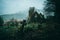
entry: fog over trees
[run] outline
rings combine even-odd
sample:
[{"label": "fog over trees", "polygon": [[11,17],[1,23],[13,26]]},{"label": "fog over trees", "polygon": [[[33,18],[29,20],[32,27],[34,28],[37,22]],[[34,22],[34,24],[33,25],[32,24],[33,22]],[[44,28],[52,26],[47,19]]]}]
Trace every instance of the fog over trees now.
[{"label": "fog over trees", "polygon": [[[28,11],[28,15],[26,19],[20,20],[18,22],[18,19],[11,18],[10,20],[5,22],[3,19],[4,19],[1,15],[0,18],[0,40],[60,40],[60,10],[59,6],[60,8],[59,4],[60,4],[59,0],[47,0],[45,1],[44,14],[49,16],[46,16],[46,19],[44,16],[41,12],[39,13],[36,9],[36,7],[30,7]],[[54,14],[54,16],[51,15],[52,11]],[[57,6],[56,7],[56,5],[57,5]]]}]

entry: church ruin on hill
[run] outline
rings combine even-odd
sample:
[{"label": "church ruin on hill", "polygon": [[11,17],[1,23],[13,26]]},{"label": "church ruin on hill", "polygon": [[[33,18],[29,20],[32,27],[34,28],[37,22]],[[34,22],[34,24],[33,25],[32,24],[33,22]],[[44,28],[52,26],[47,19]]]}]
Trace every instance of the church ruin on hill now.
[{"label": "church ruin on hill", "polygon": [[44,18],[44,14],[43,16],[42,13],[37,13],[39,12],[35,11],[35,7],[30,7],[29,12],[29,16],[28,21],[29,23],[34,22],[35,23],[39,23],[43,22]]}]

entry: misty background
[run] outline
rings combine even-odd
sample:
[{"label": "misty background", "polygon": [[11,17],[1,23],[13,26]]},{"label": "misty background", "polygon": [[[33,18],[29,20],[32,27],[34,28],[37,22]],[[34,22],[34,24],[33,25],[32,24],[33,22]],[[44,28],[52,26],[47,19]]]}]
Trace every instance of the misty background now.
[{"label": "misty background", "polygon": [[27,14],[29,7],[34,7],[40,10],[43,10],[44,5],[43,5],[45,0],[0,0],[0,9],[1,13],[0,14],[14,14],[20,12],[24,12],[25,13],[26,12]]},{"label": "misty background", "polygon": [[46,0],[0,0],[0,15],[3,16],[4,21],[5,20],[9,19],[10,21],[11,18],[20,19],[26,19],[28,15],[29,8],[31,7],[35,7],[36,9],[36,11],[41,12],[43,15],[44,2]]}]

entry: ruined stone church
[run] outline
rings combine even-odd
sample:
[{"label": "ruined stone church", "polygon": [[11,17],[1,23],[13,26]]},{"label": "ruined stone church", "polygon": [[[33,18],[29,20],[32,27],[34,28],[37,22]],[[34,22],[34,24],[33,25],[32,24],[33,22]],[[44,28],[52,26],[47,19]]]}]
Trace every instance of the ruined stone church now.
[{"label": "ruined stone church", "polygon": [[29,19],[28,17],[29,22],[33,22],[37,23],[38,22],[42,22],[44,18],[44,14],[43,16],[42,14],[37,12],[37,10],[36,12],[34,7],[30,7],[29,12]]}]

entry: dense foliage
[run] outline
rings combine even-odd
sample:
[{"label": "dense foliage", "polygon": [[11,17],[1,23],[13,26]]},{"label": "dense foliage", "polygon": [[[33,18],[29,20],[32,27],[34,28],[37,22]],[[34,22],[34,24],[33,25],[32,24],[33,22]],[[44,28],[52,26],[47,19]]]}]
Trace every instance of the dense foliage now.
[{"label": "dense foliage", "polygon": [[[0,40],[59,40],[60,38],[60,22],[59,24],[60,20],[59,22],[60,18],[59,20],[60,15],[58,14],[60,13],[59,10],[60,10],[59,8],[60,6],[58,5],[56,6],[58,6],[56,11],[55,9],[55,4],[59,4],[59,1],[57,1],[57,3],[53,0],[47,0],[46,6],[44,10],[46,10],[44,11],[48,13],[46,14],[50,14],[52,12],[56,13],[55,14],[55,16],[53,17],[51,16],[46,19],[45,19],[43,15],[39,14],[36,12],[34,12],[34,8],[29,10],[33,10],[28,12],[30,13],[27,21],[25,20],[24,20],[20,23],[22,24],[18,26],[18,22],[16,20],[15,22],[11,21],[10,23],[8,22],[7,24],[7,26],[3,26],[4,21],[3,20],[1,16],[0,19]],[[10,25],[8,25],[8,24],[12,24]],[[32,16],[31,14],[32,12]],[[38,16],[35,16],[36,15]],[[56,21],[57,21],[57,22],[56,23]],[[16,23],[16,24],[15,25],[15,23]]]}]

